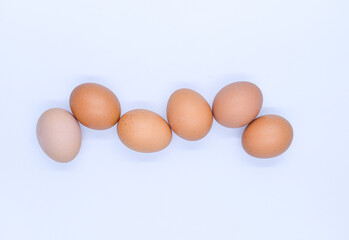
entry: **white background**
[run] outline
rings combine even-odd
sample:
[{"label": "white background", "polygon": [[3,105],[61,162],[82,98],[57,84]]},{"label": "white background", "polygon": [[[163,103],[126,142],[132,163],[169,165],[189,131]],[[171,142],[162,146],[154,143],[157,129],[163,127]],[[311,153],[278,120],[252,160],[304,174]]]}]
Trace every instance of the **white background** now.
[{"label": "white background", "polygon": [[[261,0],[129,0],[125,1],[99,0],[90,1],[66,0],[55,1],[33,0],[0,0],[0,124],[0,239],[50,240],[73,239],[168,240],[253,240],[257,239],[280,240],[349,240],[349,159],[348,154],[349,132],[349,2],[345,0],[295,0],[291,1]],[[36,122],[42,112],[51,107],[69,108],[68,101],[71,90],[80,83],[93,81],[103,84],[115,92],[122,105],[122,113],[135,108],[147,108],[165,116],[166,103],[171,93],[180,87],[189,87],[199,92],[211,103],[218,90],[226,84],[240,80],[252,81],[260,87],[264,95],[264,105],[261,114],[274,113],[285,117],[293,124],[295,135],[291,148],[280,157],[267,160],[253,159],[242,150],[240,139],[243,129],[226,129],[215,122],[209,135],[199,142],[187,142],[175,136],[167,150],[153,154],[140,154],[127,149],[118,139],[115,127],[105,131],[96,131],[82,127],[83,143],[79,156],[70,164],[59,164],[46,157],[38,145],[35,134]]]}]

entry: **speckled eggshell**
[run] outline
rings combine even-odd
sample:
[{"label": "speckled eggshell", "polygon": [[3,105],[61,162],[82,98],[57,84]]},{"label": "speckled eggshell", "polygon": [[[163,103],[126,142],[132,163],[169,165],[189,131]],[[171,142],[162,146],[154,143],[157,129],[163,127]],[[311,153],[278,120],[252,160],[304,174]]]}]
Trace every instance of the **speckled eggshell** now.
[{"label": "speckled eggshell", "polygon": [[58,108],[54,108],[46,111],[41,115],[37,123],[36,130],[38,142],[43,150],[49,157],[58,162],[64,163],[68,162],[72,160],[76,157],[79,152],[81,144],[81,130],[78,122],[71,113],[63,109]]},{"label": "speckled eggshell", "polygon": [[136,109],[128,112],[123,115],[120,119],[117,126],[117,132],[120,139],[126,146],[135,151],[140,152],[148,153],[155,152],[159,151],[167,147],[170,143],[172,139],[172,132],[167,122],[159,115],[151,111],[143,109]]},{"label": "speckled eggshell", "polygon": [[86,83],[78,86],[72,91],[70,98],[70,106],[72,111],[74,115],[80,123],[89,128],[100,130],[106,129],[110,128],[116,124],[120,117],[121,107],[118,99],[112,91],[105,87],[99,84],[93,83]]},{"label": "speckled eggshell", "polygon": [[214,117],[218,123],[226,127],[231,128],[237,128],[242,127],[248,124],[256,118],[261,109],[263,102],[263,96],[261,91],[254,83],[243,81],[231,83],[220,90],[217,94],[214,100],[212,108]]},{"label": "speckled eggshell", "polygon": [[167,119],[172,130],[179,136],[184,139],[193,141],[194,140],[198,140],[206,136],[210,130],[212,125],[213,119],[212,111],[210,106],[206,100],[198,93],[190,89],[183,88],[176,91],[170,96],[167,107]]},{"label": "speckled eggshell", "polygon": [[242,139],[242,145],[246,152],[252,156],[259,158],[270,158],[275,157],[283,153],[288,149],[291,144],[293,137],[293,129],[290,123],[284,118],[280,116],[276,115],[265,115],[256,119],[247,126],[243,134]]}]

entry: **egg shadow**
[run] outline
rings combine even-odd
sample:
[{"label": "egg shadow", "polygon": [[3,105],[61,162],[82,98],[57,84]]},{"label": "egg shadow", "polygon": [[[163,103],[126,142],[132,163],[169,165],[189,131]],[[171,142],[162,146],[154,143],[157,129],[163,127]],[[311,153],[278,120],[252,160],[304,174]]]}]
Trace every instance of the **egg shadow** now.
[{"label": "egg shadow", "polygon": [[40,165],[47,170],[54,172],[73,172],[79,170],[81,165],[81,161],[84,159],[79,158],[79,153],[76,158],[69,162],[65,163],[56,162],[44,154],[44,153],[42,154],[46,156],[41,158],[43,159],[41,160],[40,161]]},{"label": "egg shadow", "polygon": [[207,136],[199,140],[192,141],[184,139],[173,133],[173,135],[172,144],[176,146],[176,148],[180,151],[200,151],[200,149],[202,149],[209,148],[212,143],[211,138],[210,136]]},{"label": "egg shadow", "polygon": [[261,111],[260,112],[257,117],[257,118],[261,116],[272,114],[278,115],[281,116],[285,116],[286,114],[282,109],[278,108],[277,108],[266,106],[267,107],[262,107]]},{"label": "egg shadow", "polygon": [[166,157],[168,153],[169,150],[170,152],[169,146],[166,148],[160,151],[151,153],[144,153],[135,151],[129,148],[121,142],[121,141],[118,136],[115,136],[116,139],[113,140],[115,140],[113,144],[115,147],[113,148],[116,156],[118,155],[123,157],[118,160],[125,161],[129,161],[141,163],[148,162],[153,162],[162,161],[167,158]]},{"label": "egg shadow", "polygon": [[243,151],[245,150],[241,149],[239,159],[244,162],[244,164],[248,165],[250,167],[265,168],[276,167],[281,165],[284,164],[285,160],[285,156],[283,154],[272,158],[257,158],[250,155]]},{"label": "egg shadow", "polygon": [[235,128],[231,128],[225,127],[221,125],[216,121],[214,120],[211,131],[215,132],[215,135],[217,135],[217,137],[230,138],[241,138],[244,131],[245,127]]}]

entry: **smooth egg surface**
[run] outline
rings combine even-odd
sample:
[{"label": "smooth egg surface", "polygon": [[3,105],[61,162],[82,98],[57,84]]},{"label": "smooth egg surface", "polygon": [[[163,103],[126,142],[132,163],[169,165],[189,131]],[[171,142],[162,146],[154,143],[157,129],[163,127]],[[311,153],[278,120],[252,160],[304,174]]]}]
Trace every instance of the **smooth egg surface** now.
[{"label": "smooth egg surface", "polygon": [[226,127],[233,128],[237,128],[242,127],[248,124],[256,118],[261,109],[263,102],[263,96],[261,91],[254,83],[242,81],[238,82],[232,83],[222,88],[217,94],[214,100],[212,108],[214,117],[218,123]]},{"label": "smooth egg surface", "polygon": [[281,154],[287,150],[291,144],[293,137],[293,129],[290,123],[284,118],[280,116],[276,115],[265,115],[256,119],[247,126],[243,134],[242,139],[242,145],[246,152],[252,156],[259,158],[270,158],[275,157]]},{"label": "smooth egg surface", "polygon": [[58,162],[64,163],[68,162],[72,160],[76,157],[79,152],[81,144],[81,131],[80,126],[78,122],[71,113],[63,109],[58,108],[54,108],[46,111],[41,115],[37,123],[36,130],[38,142],[43,150],[49,157]]},{"label": "smooth egg surface", "polygon": [[169,126],[165,119],[159,115],[151,111],[143,109],[136,109],[128,112],[123,115],[120,119],[117,126],[117,132],[120,139],[126,146],[135,151],[147,153],[159,151],[167,147],[170,143],[172,139],[172,131]]},{"label": "smooth egg surface", "polygon": [[206,100],[198,93],[190,89],[183,88],[176,91],[170,96],[167,107],[167,119],[172,130],[179,136],[184,139],[189,140],[198,140],[206,136],[210,130],[212,125],[213,119],[212,111],[210,106]]},{"label": "smooth egg surface", "polygon": [[115,94],[107,88],[99,84],[93,83],[86,83],[78,86],[72,91],[70,98],[70,106],[72,111],[74,115],[80,123],[89,128],[100,130],[106,129],[110,128],[116,124],[120,117],[121,109],[119,101]]}]

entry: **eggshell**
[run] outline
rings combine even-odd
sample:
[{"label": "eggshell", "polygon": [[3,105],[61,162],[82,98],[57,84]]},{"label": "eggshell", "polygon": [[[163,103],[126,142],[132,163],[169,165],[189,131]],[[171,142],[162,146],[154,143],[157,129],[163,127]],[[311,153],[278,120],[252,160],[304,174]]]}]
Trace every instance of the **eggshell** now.
[{"label": "eggshell", "polygon": [[246,128],[243,134],[242,139],[242,143],[243,147],[247,153],[255,157],[260,158],[270,158],[275,157],[281,154],[287,150],[291,144],[293,137],[293,130],[291,124],[284,118],[280,116],[276,115],[265,115],[258,118],[249,124]]},{"label": "eggshell", "polygon": [[87,127],[98,130],[101,130],[110,128],[116,124],[120,117],[121,107],[118,99],[112,91],[105,87],[101,85],[94,83],[86,83],[78,86],[72,91],[70,98],[70,106],[72,111],[74,115],[80,123]]},{"label": "eggshell", "polygon": [[212,108],[214,117],[218,123],[226,127],[233,128],[237,128],[242,127],[248,124],[254,120],[260,111],[263,103],[263,98],[261,90],[254,84],[250,82],[241,81],[229,84],[220,90],[217,94],[214,100]]},{"label": "eggshell", "polygon": [[129,148],[135,151],[147,153],[160,151],[165,148],[170,144],[172,137],[172,132],[167,122],[159,115],[151,111],[142,109],[135,109],[124,114],[120,119],[117,126],[117,132],[121,141]]},{"label": "eggshell", "polygon": [[207,135],[211,128],[213,120],[213,117],[211,108],[205,99],[198,93],[190,89],[179,89],[172,94],[169,99],[167,107],[167,117],[169,124],[172,129],[176,134],[184,139],[189,140],[198,140],[202,138]]},{"label": "eggshell", "polygon": [[81,143],[81,130],[78,122],[71,113],[63,109],[58,108],[54,108],[46,111],[41,115],[37,123],[36,132],[38,141],[40,145],[43,150],[49,157],[58,162],[65,163],[70,161],[74,159],[78,153],[80,149]]}]

